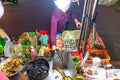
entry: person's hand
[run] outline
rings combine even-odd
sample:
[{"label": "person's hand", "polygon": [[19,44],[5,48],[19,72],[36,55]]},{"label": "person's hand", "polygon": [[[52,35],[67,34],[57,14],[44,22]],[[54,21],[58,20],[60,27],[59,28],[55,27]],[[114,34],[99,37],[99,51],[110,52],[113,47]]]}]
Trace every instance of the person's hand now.
[{"label": "person's hand", "polygon": [[81,28],[81,23],[76,19],[74,20],[77,28]]},{"label": "person's hand", "polygon": [[52,50],[56,50],[57,48],[56,44],[55,46],[54,44],[52,47]]},{"label": "person's hand", "polygon": [[56,50],[57,49],[61,50],[61,48],[55,45],[53,45],[52,48],[52,50]]}]

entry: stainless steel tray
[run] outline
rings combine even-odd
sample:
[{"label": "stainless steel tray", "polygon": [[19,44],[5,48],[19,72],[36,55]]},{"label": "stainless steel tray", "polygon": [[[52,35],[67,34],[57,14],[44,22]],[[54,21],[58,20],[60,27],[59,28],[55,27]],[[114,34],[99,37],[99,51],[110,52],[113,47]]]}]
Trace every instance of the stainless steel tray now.
[{"label": "stainless steel tray", "polygon": [[[73,60],[72,62],[72,57],[69,51],[65,51],[61,53],[63,56],[63,61],[65,62],[66,66],[66,68],[63,64],[62,66],[62,63],[58,55],[56,55],[58,54],[54,55],[53,64],[55,66],[57,66],[63,70],[65,74],[65,76],[69,76],[74,80],[75,78],[75,76],[77,72],[75,68],[74,67]],[[54,71],[50,71],[49,69],[49,74],[47,78],[44,80],[62,80],[62,76],[59,72],[54,69],[52,70]],[[51,67],[52,64],[51,61],[48,61]]]}]

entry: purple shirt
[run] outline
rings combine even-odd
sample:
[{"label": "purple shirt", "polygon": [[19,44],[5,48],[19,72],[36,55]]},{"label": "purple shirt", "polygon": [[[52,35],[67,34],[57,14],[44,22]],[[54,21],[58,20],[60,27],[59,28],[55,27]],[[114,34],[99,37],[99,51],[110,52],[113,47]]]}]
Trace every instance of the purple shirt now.
[{"label": "purple shirt", "polygon": [[[66,14],[63,14],[65,13],[61,11],[61,10],[57,8],[53,11],[51,21],[51,30],[50,34],[51,38],[51,45],[56,45],[56,32],[58,31],[59,32],[63,32],[64,28],[65,30],[66,24],[66,20],[67,18],[69,22],[71,18],[72,19],[75,19],[76,18],[71,9],[69,8],[66,12]],[[65,17],[65,15],[66,15],[66,16]]]}]

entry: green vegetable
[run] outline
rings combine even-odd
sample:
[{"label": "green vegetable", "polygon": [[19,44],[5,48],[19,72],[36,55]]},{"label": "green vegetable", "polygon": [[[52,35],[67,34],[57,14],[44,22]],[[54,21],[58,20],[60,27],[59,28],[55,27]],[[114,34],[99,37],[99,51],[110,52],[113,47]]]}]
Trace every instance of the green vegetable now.
[{"label": "green vegetable", "polygon": [[76,69],[79,74],[80,66],[80,58],[75,56],[73,56],[73,60],[74,66]]}]

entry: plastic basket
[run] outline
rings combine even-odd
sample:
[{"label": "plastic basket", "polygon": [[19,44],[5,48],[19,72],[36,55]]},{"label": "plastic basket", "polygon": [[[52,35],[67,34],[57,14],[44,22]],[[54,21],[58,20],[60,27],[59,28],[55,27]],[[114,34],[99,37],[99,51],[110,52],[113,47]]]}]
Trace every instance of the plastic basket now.
[{"label": "plastic basket", "polygon": [[[101,45],[102,45],[102,49],[106,49],[106,47],[102,39],[96,30],[96,40],[100,41]],[[90,42],[94,40],[93,37],[93,30],[91,30],[90,33],[88,40],[88,44],[90,49],[92,49],[92,47],[90,43]]]},{"label": "plastic basket", "polygon": [[[101,63],[104,62],[108,63],[107,64],[111,63],[108,61],[110,61],[110,57],[107,50],[93,50],[90,52],[90,55],[94,56],[92,57],[101,57],[99,58],[104,57],[101,59]],[[87,61],[88,63],[92,63],[93,62],[92,59],[89,59]],[[90,56],[88,57],[90,58]]]}]

